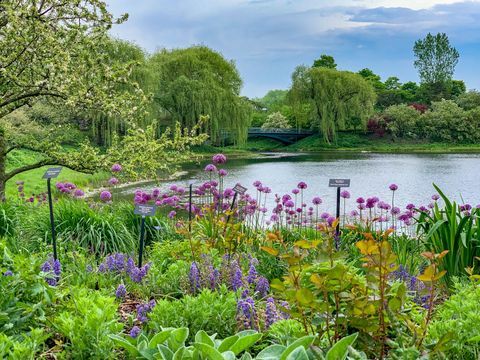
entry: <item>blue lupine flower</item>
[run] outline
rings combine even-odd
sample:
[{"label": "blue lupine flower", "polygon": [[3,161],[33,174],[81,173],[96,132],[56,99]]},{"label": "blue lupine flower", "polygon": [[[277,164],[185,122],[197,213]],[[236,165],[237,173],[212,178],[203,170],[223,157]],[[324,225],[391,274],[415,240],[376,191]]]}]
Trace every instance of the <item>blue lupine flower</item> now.
[{"label": "blue lupine flower", "polygon": [[256,282],[258,274],[257,273],[255,266],[252,264],[251,263],[249,269],[247,279],[248,284],[252,285],[253,284]]},{"label": "blue lupine flower", "polygon": [[257,281],[255,290],[261,298],[265,297],[268,293],[270,289],[269,283],[267,279],[265,277],[261,276],[260,276]]},{"label": "blue lupine flower", "polygon": [[125,286],[124,284],[120,284],[117,288],[115,294],[118,299],[123,299],[127,295],[127,291]]},{"label": "blue lupine flower", "polygon": [[200,274],[197,263],[196,262],[192,262],[190,269],[189,276],[190,285],[192,293],[196,293],[200,288]]},{"label": "blue lupine flower", "polygon": [[138,326],[134,326],[131,330],[130,333],[130,337],[135,338],[137,338],[141,331],[141,330]]}]

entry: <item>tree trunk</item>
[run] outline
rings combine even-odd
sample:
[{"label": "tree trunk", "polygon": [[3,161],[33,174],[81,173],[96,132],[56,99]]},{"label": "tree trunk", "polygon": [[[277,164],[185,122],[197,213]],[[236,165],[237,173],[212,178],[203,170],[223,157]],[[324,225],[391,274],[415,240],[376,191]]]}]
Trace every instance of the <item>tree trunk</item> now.
[{"label": "tree trunk", "polygon": [[5,135],[4,131],[0,126],[0,202],[4,202],[6,199],[5,195],[6,175],[6,151],[7,153]]}]

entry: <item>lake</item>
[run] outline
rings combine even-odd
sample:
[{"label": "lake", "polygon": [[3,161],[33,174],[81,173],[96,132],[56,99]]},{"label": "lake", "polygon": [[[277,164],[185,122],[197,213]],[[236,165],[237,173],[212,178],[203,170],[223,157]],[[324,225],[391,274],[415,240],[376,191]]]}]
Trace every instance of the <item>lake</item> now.
[{"label": "lake", "polygon": [[[231,159],[223,166],[229,173],[225,180],[226,187],[233,187],[237,182],[249,188],[250,192],[255,192],[252,184],[256,179],[272,189],[269,202],[273,205],[273,193],[283,194],[291,191],[301,181],[307,182],[308,187],[305,191],[305,198],[309,200],[315,196],[319,196],[325,201],[321,208],[326,211],[333,211],[335,206],[335,189],[328,187],[329,178],[351,178],[351,186],[349,190],[353,197],[349,201],[353,205],[355,199],[360,196],[364,197],[377,196],[382,200],[390,202],[391,192],[387,187],[394,182],[399,188],[395,195],[395,203],[403,206],[410,202],[419,206],[431,203],[431,196],[436,193],[431,183],[437,184],[446,195],[459,201],[475,205],[480,203],[480,154],[390,154],[364,153],[329,152],[326,153],[275,153],[263,154],[257,159]],[[196,185],[210,178],[203,170],[207,162],[186,167],[188,173],[177,181],[165,182],[158,187],[164,188],[174,183],[187,187],[188,181],[193,180]],[[134,186],[120,190],[122,198],[128,196],[139,187]],[[157,186],[153,183],[142,185],[141,189],[148,190]]]}]

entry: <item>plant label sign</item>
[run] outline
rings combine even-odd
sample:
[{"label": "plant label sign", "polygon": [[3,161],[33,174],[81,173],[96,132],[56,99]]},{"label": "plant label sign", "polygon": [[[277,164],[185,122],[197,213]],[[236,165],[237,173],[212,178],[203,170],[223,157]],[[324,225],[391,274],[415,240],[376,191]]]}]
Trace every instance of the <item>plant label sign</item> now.
[{"label": "plant label sign", "polygon": [[44,179],[49,179],[58,177],[62,169],[62,167],[58,167],[56,168],[50,168],[44,173],[43,178]]},{"label": "plant label sign", "polygon": [[241,195],[245,194],[245,193],[247,190],[247,188],[242,186],[243,185],[238,184],[237,183],[233,189],[233,191],[237,193],[237,194],[241,194]]},{"label": "plant label sign", "polygon": [[344,187],[350,187],[350,179],[330,179],[329,182],[329,187],[339,187],[337,188]]},{"label": "plant label sign", "polygon": [[143,216],[154,216],[156,212],[156,206],[154,205],[149,205],[137,204],[135,207],[134,214]]}]

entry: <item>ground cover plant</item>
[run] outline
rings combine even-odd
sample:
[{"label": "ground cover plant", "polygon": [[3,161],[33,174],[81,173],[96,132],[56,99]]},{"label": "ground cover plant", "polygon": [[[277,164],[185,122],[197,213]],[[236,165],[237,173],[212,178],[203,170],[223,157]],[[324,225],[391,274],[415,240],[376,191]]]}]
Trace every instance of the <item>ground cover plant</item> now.
[{"label": "ground cover plant", "polygon": [[[117,201],[108,188],[95,197],[87,198],[73,183],[57,182],[55,193],[55,211],[58,240],[58,260],[53,259],[47,204],[43,196],[27,199],[20,195],[24,184],[18,183],[19,197],[1,205],[2,232],[0,236],[1,258],[0,328],[2,340],[0,352],[4,358],[80,358],[249,359],[391,359],[450,358],[475,359],[479,352],[478,335],[474,324],[480,313],[476,305],[478,273],[478,207],[451,202],[438,187],[427,205],[399,204],[395,203],[396,184],[390,184],[391,197],[382,201],[376,197],[355,197],[343,190],[340,219],[322,210],[322,198],[305,199],[303,192],[309,185],[300,181],[290,194],[277,194],[259,181],[252,184],[254,193],[237,194],[230,188],[225,154],[216,154],[205,170],[210,180],[192,188],[192,203],[187,189],[174,185],[148,193],[138,190],[131,202]],[[134,204],[156,204],[161,210],[147,222],[146,262],[138,268],[139,217],[132,214]],[[112,169],[117,178],[121,178],[122,166],[116,163]],[[274,198],[274,209],[267,209],[269,195]]]}]

